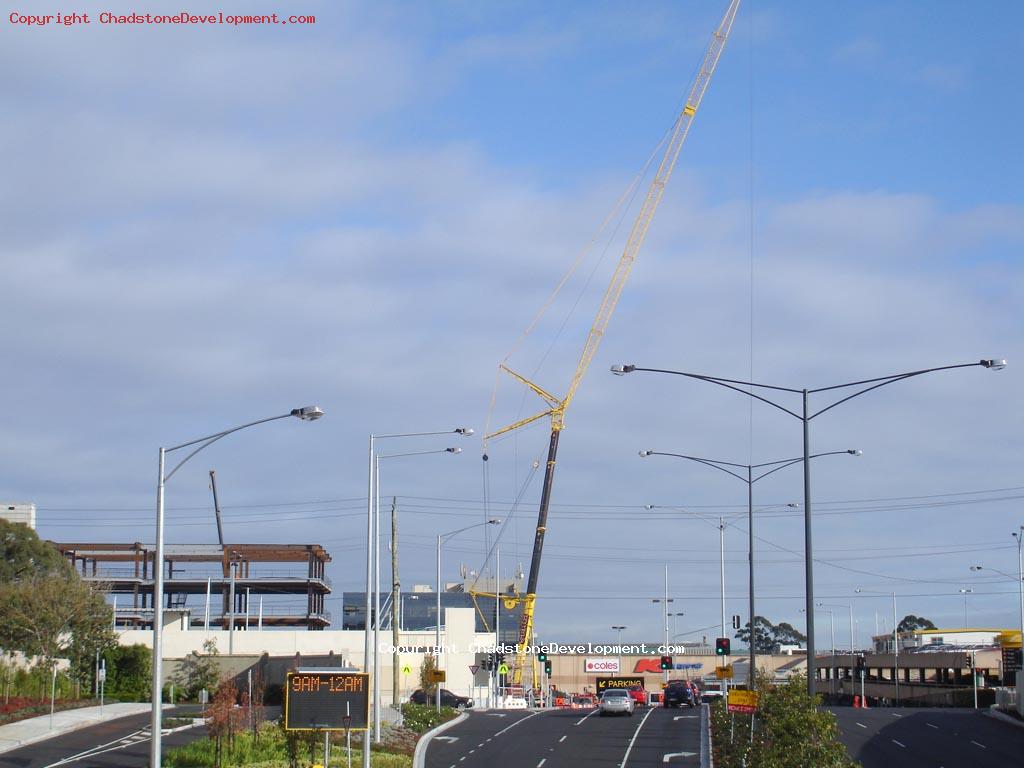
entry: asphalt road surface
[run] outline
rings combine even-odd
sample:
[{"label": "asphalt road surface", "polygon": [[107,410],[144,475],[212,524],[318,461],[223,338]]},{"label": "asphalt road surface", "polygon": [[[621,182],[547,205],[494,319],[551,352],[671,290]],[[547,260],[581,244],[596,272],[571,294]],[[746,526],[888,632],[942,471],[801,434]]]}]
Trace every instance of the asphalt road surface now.
[{"label": "asphalt road surface", "polygon": [[1024,765],[1024,729],[998,720],[971,709],[901,708],[860,709],[836,707],[829,709],[837,715],[842,740],[851,756],[867,768],[889,768],[894,765],[903,768],[1001,768]]},{"label": "asphalt road surface", "polygon": [[466,720],[430,741],[426,755],[426,768],[603,768],[634,768],[671,765],[695,768],[700,765],[700,709],[665,709],[639,708],[634,716],[599,717],[596,710],[551,710],[536,712],[517,710],[472,712]]},{"label": "asphalt road surface", "polygon": [[[150,714],[146,713],[108,721],[0,754],[0,768],[90,768],[143,768],[149,764],[150,737]],[[162,743],[164,752],[175,746],[180,746],[205,735],[205,727],[200,726],[164,735]],[[192,716],[192,711],[165,710],[164,716]]]}]

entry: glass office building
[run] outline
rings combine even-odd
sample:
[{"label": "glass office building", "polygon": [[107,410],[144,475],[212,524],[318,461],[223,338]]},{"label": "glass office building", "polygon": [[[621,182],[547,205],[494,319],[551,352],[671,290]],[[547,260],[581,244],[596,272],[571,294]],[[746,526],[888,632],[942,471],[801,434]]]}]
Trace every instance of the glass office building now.
[{"label": "glass office building", "polygon": [[[437,625],[436,606],[436,592],[411,592],[400,594],[399,625],[402,631],[433,631]],[[495,598],[477,596],[475,603],[472,595],[463,591],[447,591],[441,593],[442,611],[446,608],[470,608],[474,610],[476,632],[493,632],[495,628]],[[347,630],[362,630],[366,627],[365,592],[343,592],[343,624],[341,628]],[[522,614],[522,603],[517,601],[510,609],[502,598],[500,602],[500,642],[514,644],[517,640],[519,624]],[[391,630],[391,614],[390,595],[381,593],[381,629]]]}]

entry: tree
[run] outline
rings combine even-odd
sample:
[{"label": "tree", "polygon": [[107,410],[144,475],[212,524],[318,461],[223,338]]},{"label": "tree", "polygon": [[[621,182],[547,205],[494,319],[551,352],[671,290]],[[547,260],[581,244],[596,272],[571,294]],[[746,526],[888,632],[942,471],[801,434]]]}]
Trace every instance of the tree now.
[{"label": "tree", "polygon": [[106,689],[110,696],[123,700],[144,701],[150,699],[151,683],[151,650],[146,646],[139,644],[127,646],[115,646],[103,652],[107,673]]},{"label": "tree", "polygon": [[[782,684],[775,685],[766,675],[758,674],[754,680],[758,696],[758,710],[755,718],[728,714],[724,702],[716,703],[712,709],[712,735],[714,742],[714,764],[720,768],[739,768],[743,766],[758,766],[764,768],[852,768],[856,765],[849,757],[846,748],[840,741],[835,715],[819,708],[820,698],[808,696],[805,676],[795,675]],[[751,723],[755,723],[753,737],[750,731]]]},{"label": "tree", "polygon": [[420,688],[428,697],[434,695],[436,686],[432,676],[437,669],[437,657],[432,655],[425,655],[423,661],[419,676],[420,680]]},{"label": "tree", "polygon": [[787,622],[782,622],[775,627],[774,638],[777,645],[798,645],[807,641],[807,637]]},{"label": "tree", "polygon": [[908,632],[916,630],[931,629],[936,629],[936,627],[931,621],[926,618],[916,616],[912,614],[908,614],[900,621],[897,627],[897,632]]},{"label": "tree", "polygon": [[0,583],[8,583],[20,581],[24,579],[48,576],[65,577],[74,572],[72,567],[52,545],[39,539],[35,531],[23,524],[0,519]]},{"label": "tree", "polygon": [[[775,650],[776,646],[774,638],[775,626],[763,616],[755,616],[754,620],[755,628],[755,652],[762,654],[770,654]],[[750,622],[736,632],[735,637],[749,646],[750,628]]]},{"label": "tree", "polygon": [[90,675],[95,654],[116,643],[110,623],[110,610],[98,585],[86,584],[72,570],[60,576],[38,575],[31,576],[24,570],[17,581],[0,583],[0,646],[10,650],[19,650],[28,655],[36,655],[48,670],[57,658],[69,658],[79,680]]},{"label": "tree", "polygon": [[[781,645],[798,645],[806,641],[806,637],[786,621],[776,625],[762,616],[755,616],[755,652],[765,654],[778,652]],[[735,636],[742,641],[749,643],[750,622],[745,627],[737,631]]]},{"label": "tree", "polygon": [[220,669],[217,659],[219,652],[215,640],[211,638],[206,640],[203,645],[204,655],[194,650],[182,661],[173,679],[174,683],[181,688],[183,697],[190,700],[198,699],[200,691],[204,689],[211,691],[217,686],[220,676]]}]

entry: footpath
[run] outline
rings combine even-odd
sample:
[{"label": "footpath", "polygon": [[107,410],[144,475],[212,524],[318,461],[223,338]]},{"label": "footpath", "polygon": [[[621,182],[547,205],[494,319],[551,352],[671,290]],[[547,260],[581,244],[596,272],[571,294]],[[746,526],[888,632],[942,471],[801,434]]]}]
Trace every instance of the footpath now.
[{"label": "footpath", "polygon": [[0,726],[0,753],[2,753],[76,730],[123,717],[145,713],[151,711],[151,703],[113,703],[102,706],[88,707],[57,712],[52,717],[48,714]]}]

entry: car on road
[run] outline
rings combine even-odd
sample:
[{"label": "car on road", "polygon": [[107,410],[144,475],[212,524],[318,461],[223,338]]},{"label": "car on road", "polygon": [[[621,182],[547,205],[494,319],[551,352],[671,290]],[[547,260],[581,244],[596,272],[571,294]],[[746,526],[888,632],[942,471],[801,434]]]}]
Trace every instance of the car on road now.
[{"label": "car on road", "polygon": [[609,714],[624,714],[632,716],[634,713],[636,705],[634,700],[629,691],[622,689],[607,689],[601,695],[599,706],[600,708],[600,716],[605,716]]},{"label": "car on road", "polygon": [[637,685],[633,685],[628,688],[628,692],[635,702],[636,706],[647,706],[648,702],[647,693],[643,686]]},{"label": "car on road", "polygon": [[[473,701],[471,698],[457,695],[445,689],[441,689],[441,705],[458,709],[467,709],[473,707]],[[410,702],[417,704],[432,704],[436,701],[434,695],[426,695],[421,689],[417,689],[410,695]]]},{"label": "car on road", "polygon": [[691,708],[695,706],[695,697],[693,692],[689,685],[684,681],[675,681],[669,683],[663,691],[663,707],[679,708],[685,704]]}]

